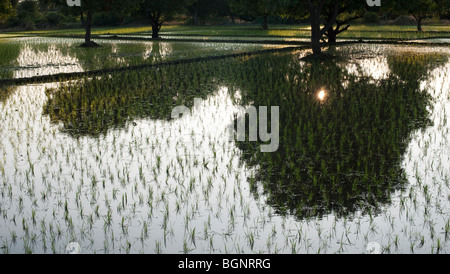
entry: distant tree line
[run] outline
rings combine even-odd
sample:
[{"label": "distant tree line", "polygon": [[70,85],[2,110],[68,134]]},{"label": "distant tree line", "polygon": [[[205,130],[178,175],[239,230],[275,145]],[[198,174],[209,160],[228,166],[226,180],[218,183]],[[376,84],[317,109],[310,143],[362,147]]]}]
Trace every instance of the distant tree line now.
[{"label": "distant tree line", "polygon": [[216,23],[233,23],[237,20],[256,22],[260,23],[263,29],[269,29],[269,23],[292,23],[307,22],[311,24],[312,47],[315,53],[320,53],[320,41],[325,39],[330,43],[335,43],[337,35],[349,28],[352,21],[362,17],[368,22],[376,22],[379,18],[392,19],[404,14],[414,19],[418,31],[422,31],[423,21],[434,16],[443,19],[450,19],[450,0],[402,0],[382,1],[382,7],[368,7],[366,0],[125,0],[81,0],[81,7],[69,7],[66,0],[0,0],[0,24],[1,28],[16,27],[28,29],[51,27],[69,27],[75,24],[83,26],[86,31],[85,39],[88,46],[91,42],[91,27],[103,25],[113,26],[137,22],[152,25],[152,38],[159,38],[159,32],[163,24],[176,18],[182,18],[185,22],[195,25],[201,25],[209,22]]}]

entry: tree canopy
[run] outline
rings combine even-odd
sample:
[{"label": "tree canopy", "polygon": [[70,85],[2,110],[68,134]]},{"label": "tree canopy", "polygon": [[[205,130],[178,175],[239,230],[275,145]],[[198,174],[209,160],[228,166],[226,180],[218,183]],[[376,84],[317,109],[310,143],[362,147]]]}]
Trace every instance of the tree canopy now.
[{"label": "tree canopy", "polygon": [[0,0],[0,23],[4,21],[14,12],[12,4],[10,0]]}]

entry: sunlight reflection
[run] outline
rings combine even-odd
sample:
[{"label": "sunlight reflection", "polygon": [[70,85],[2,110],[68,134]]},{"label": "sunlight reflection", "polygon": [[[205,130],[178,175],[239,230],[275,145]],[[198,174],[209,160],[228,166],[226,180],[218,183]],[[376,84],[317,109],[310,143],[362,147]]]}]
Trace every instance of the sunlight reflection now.
[{"label": "sunlight reflection", "polygon": [[17,66],[14,72],[14,78],[31,77],[38,75],[48,75],[60,73],[67,73],[83,71],[78,59],[67,54],[58,49],[54,44],[43,48],[34,48],[29,44],[25,44],[22,48],[20,54],[17,59]]},{"label": "sunlight reflection", "polygon": [[326,91],[322,89],[323,90],[320,90],[317,96],[320,101],[323,101],[326,97]]}]

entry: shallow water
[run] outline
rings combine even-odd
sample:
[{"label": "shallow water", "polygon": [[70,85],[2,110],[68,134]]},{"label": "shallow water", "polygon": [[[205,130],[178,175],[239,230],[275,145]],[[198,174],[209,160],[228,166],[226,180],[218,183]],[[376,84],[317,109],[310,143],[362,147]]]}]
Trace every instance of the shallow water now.
[{"label": "shallow water", "polygon": [[[281,211],[272,205],[262,183],[251,188],[250,182],[260,167],[247,164],[244,157],[248,150],[240,149],[237,142],[227,138],[227,128],[233,123],[235,114],[244,112],[239,101],[249,90],[230,91],[232,84],[215,86],[206,99],[201,99],[191,108],[192,114],[175,120],[157,119],[132,119],[123,128],[109,129],[105,135],[75,137],[63,132],[63,123],[56,123],[42,112],[48,99],[45,93],[45,88],[57,88],[60,84],[42,84],[14,87],[0,102],[0,245],[3,252],[64,253],[69,242],[80,242],[83,253],[255,253],[365,253],[368,242],[380,242],[384,253],[448,253],[450,249],[447,235],[450,231],[450,215],[449,123],[450,103],[449,88],[450,64],[448,60],[437,66],[432,66],[419,86],[433,97],[432,105],[428,109],[432,125],[412,131],[400,167],[405,171],[407,182],[404,188],[389,193],[390,203],[378,203],[379,209],[371,213],[361,209],[337,214],[333,211],[315,216],[301,217]],[[445,47],[411,47],[372,45],[339,46],[336,51],[347,58],[341,68],[358,77],[371,76],[372,83],[389,78],[394,61],[388,57],[438,52],[450,58],[450,51]],[[300,64],[305,52],[299,52],[292,55]],[[29,75],[43,71],[40,67],[30,70]],[[55,51],[54,56],[64,57]]]},{"label": "shallow water", "polygon": [[427,39],[413,40],[407,42],[424,43],[450,43],[450,38],[433,38],[429,39]]}]

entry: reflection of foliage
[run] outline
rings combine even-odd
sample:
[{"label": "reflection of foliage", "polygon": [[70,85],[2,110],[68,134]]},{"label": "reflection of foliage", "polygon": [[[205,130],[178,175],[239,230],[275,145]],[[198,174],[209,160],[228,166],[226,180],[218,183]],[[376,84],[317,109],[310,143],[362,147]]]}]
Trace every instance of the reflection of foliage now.
[{"label": "reflection of foliage", "polygon": [[117,67],[123,66],[127,66],[131,64],[142,63],[143,59],[142,53],[145,49],[145,44],[141,43],[103,43],[102,47],[94,48],[89,48],[89,49],[77,47],[71,44],[62,44],[58,45],[58,49],[64,54],[77,58],[84,70],[88,70]]},{"label": "reflection of foliage", "polygon": [[401,79],[410,83],[416,82],[417,84],[428,76],[428,72],[441,65],[447,62],[448,58],[446,55],[437,53],[427,54],[428,53],[419,54],[411,52],[407,54],[401,55],[394,55],[388,56],[387,60],[391,71]]},{"label": "reflection of foliage", "polygon": [[0,74],[1,78],[11,78],[13,74],[13,70],[9,68],[14,65],[14,63],[19,55],[20,53],[21,48],[20,44],[16,43],[1,42],[0,40]]},{"label": "reflection of foliage", "polygon": [[[9,68],[13,65],[20,53],[20,44],[4,42],[0,42],[0,79],[11,78],[15,72]],[[2,87],[0,84],[0,102],[4,102],[8,98],[11,93],[13,89],[12,87]]]},{"label": "reflection of foliage", "polygon": [[112,40],[107,43],[102,43],[102,47],[85,49],[77,46],[76,40],[64,38],[35,38],[31,39],[14,39],[0,43],[0,78],[12,78],[16,70],[20,76],[22,70],[27,70],[31,76],[43,76],[55,72],[68,73],[81,70],[86,71],[98,70],[160,63],[168,61],[214,56],[245,51],[258,50],[265,47],[261,45],[241,45],[237,48],[234,44],[222,43],[208,43],[176,42],[154,41],[150,42],[138,41],[124,41]]},{"label": "reflection of foliage", "polygon": [[[1,78],[12,78],[16,64],[14,62],[22,51],[28,50],[43,58],[42,63],[48,62],[47,65],[61,66],[55,63],[61,60],[46,61],[47,56],[53,53],[50,51],[56,51],[60,52],[62,56],[68,56],[76,58],[84,70],[93,70],[118,67],[124,67],[138,64],[159,62],[163,60],[162,53],[164,50],[169,51],[167,43],[161,43],[157,42],[151,43],[126,43],[122,42],[118,43],[105,43],[102,47],[91,49],[81,48],[65,40],[50,39],[50,40],[43,39],[42,41],[21,43],[20,41],[4,42],[0,42],[0,72]],[[149,47],[152,51],[145,56],[144,54]],[[30,64],[34,66],[38,64]]]},{"label": "reflection of foliage", "polygon": [[9,96],[13,90],[15,88],[11,87],[7,86],[8,87],[4,87],[0,85],[0,103],[6,101],[6,100]]},{"label": "reflection of foliage", "polygon": [[203,97],[212,90],[211,86],[215,84],[213,79],[208,74],[204,74],[205,69],[212,71],[213,62],[206,63],[188,64],[177,66],[170,66],[157,69],[146,69],[139,71],[130,71],[106,75],[92,79],[87,78],[64,85],[60,88],[46,91],[50,99],[44,108],[44,112],[50,116],[53,121],[61,121],[64,125],[64,130],[73,135],[90,135],[95,136],[105,132],[112,127],[123,127],[127,121],[141,118],[168,119],[174,107],[180,105],[189,106],[193,104],[193,99]]},{"label": "reflection of foliage", "polygon": [[[244,81],[238,79],[233,82],[244,93],[244,101],[254,101],[256,106],[280,106],[280,147],[276,153],[261,153],[258,144],[245,142],[238,145],[244,152],[243,159],[251,165],[259,166],[256,176],[249,181],[256,194],[256,182],[260,181],[267,196],[267,202],[283,213],[291,213],[300,218],[326,214],[334,211],[338,216],[349,214],[358,210],[375,212],[379,205],[388,202],[391,192],[402,187],[405,179],[401,165],[401,158],[406,148],[411,131],[428,124],[426,108],[430,97],[424,92],[417,91],[417,86],[393,77],[373,83],[367,79],[348,75],[338,67],[334,61],[327,61],[308,63],[301,62],[288,55],[274,57],[270,56],[260,57],[251,59],[236,69],[236,78],[247,73],[253,75]],[[317,92],[322,88],[327,90],[326,100],[322,103],[317,97]],[[259,81],[264,78],[264,85]]]}]

